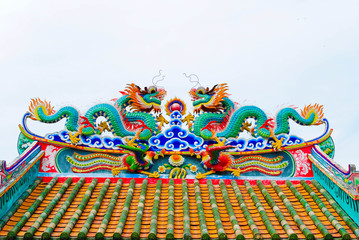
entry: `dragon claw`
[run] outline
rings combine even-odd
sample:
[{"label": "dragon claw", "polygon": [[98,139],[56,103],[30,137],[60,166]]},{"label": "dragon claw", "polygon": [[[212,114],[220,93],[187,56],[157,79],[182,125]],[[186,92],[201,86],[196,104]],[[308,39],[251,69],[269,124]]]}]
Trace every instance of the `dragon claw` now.
[{"label": "dragon claw", "polygon": [[273,148],[277,151],[281,150],[281,149],[283,142],[283,138],[279,140],[277,139],[276,138],[274,143],[272,143]]},{"label": "dragon claw", "polygon": [[244,132],[244,130],[248,131],[248,132],[252,133],[252,129],[250,127],[252,124],[249,122],[244,122],[240,130],[240,132]]},{"label": "dragon claw", "polygon": [[150,178],[159,178],[159,176],[160,176],[158,172],[156,172],[156,171],[148,175]]},{"label": "dragon claw", "polygon": [[158,172],[156,172],[156,171],[152,173],[145,171],[141,170],[143,171],[140,171],[140,173],[144,174],[151,178],[159,178],[159,176],[160,176]]},{"label": "dragon claw", "polygon": [[206,175],[203,174],[199,172],[196,176],[196,179],[202,179],[206,178]]},{"label": "dragon claw", "polygon": [[122,172],[120,171],[122,170],[126,170],[126,168],[124,167],[113,167],[111,170],[114,177]]},{"label": "dragon claw", "polygon": [[239,177],[241,172],[240,168],[235,169],[233,172],[232,170],[232,174],[236,177]]},{"label": "dragon claw", "polygon": [[234,177],[239,177],[241,173],[241,169],[240,168],[234,169],[236,168],[227,168],[224,170],[232,172],[232,175],[236,176]]},{"label": "dragon claw", "polygon": [[107,122],[103,121],[99,123],[98,126],[99,129],[101,133],[105,131],[105,130],[109,132],[111,131],[109,126]]},{"label": "dragon claw", "polygon": [[215,137],[215,139],[217,142],[216,146],[224,146],[225,144],[226,139],[223,139],[222,141],[217,137]]},{"label": "dragon claw", "polygon": [[135,143],[135,140],[138,138],[134,137],[132,139],[126,138],[126,140],[125,140],[127,145],[132,147],[136,147],[139,145]]},{"label": "dragon claw", "polygon": [[192,125],[192,121],[194,120],[194,116],[193,115],[189,113],[186,117],[182,119],[183,124],[185,121],[189,127]]},{"label": "dragon claw", "polygon": [[212,170],[210,171],[209,171],[205,173],[203,173],[199,172],[196,176],[197,179],[203,179],[207,177],[207,176],[216,172],[217,171]]},{"label": "dragon claw", "polygon": [[69,136],[71,143],[72,144],[77,145],[79,143],[80,139],[79,135],[81,134],[78,132],[77,132],[73,134],[70,132],[69,131]]},{"label": "dragon claw", "polygon": [[165,125],[163,124],[168,124],[169,122],[164,118],[162,114],[161,114],[157,117],[157,121],[161,124],[159,126],[163,127]]}]

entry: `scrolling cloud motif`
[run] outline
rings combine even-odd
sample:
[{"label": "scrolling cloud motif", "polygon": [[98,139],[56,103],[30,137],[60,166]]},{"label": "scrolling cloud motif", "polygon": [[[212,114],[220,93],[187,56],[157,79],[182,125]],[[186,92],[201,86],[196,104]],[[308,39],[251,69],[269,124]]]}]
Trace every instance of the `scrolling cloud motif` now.
[{"label": "scrolling cloud motif", "polygon": [[195,150],[199,149],[202,145],[204,141],[202,138],[190,133],[186,130],[181,128],[182,122],[179,120],[183,117],[179,111],[174,111],[171,115],[171,123],[170,121],[171,126],[169,129],[165,130],[165,132],[151,138],[149,140],[150,145],[156,147],[160,149],[165,149],[171,151],[178,151],[185,150],[189,148],[195,149]]}]

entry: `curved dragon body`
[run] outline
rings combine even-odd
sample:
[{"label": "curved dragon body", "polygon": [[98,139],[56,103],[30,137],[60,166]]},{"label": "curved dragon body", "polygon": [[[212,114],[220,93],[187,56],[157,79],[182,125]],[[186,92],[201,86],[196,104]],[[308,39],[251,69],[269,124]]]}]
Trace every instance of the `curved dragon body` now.
[{"label": "curved dragon body", "polygon": [[261,129],[258,127],[262,126],[267,119],[266,115],[263,110],[257,107],[253,106],[245,106],[238,109],[238,110],[234,112],[228,124],[229,127],[225,128],[224,131],[218,133],[217,136],[220,137],[237,137],[243,126],[247,119],[252,118],[256,120],[255,123],[255,127],[254,125],[253,132],[254,136],[261,135],[259,136],[265,137],[269,137],[270,133],[267,129]]},{"label": "curved dragon body", "polygon": [[[210,139],[214,136],[213,130],[216,132],[218,137],[223,137],[227,138],[232,137],[237,137],[247,119],[252,118],[256,120],[256,123],[253,129],[253,134],[256,136],[269,137],[270,133],[267,129],[260,129],[259,127],[263,125],[267,119],[266,114],[260,108],[253,106],[245,106],[232,113],[229,111],[222,113],[206,113],[202,114],[195,119],[194,126],[194,133],[199,136],[203,137],[205,139]],[[228,98],[224,101],[230,101]]]},{"label": "curved dragon body", "polygon": [[80,116],[77,110],[72,107],[66,106],[55,112],[48,102],[37,99],[33,99],[29,108],[32,119],[47,123],[54,123],[59,121],[64,118],[67,118],[66,127],[68,131],[79,131],[85,135],[90,135],[95,133],[99,133],[96,128],[96,120],[101,116],[106,118],[109,126],[109,130],[113,132],[114,135],[122,137],[129,136],[134,136],[140,131],[138,135],[141,140],[146,140],[152,136],[157,130],[156,120],[152,114],[150,114],[151,111],[158,112],[160,111],[160,105],[166,93],[165,90],[155,88],[155,87],[146,88],[143,90],[134,84],[130,84],[122,94],[124,95],[116,101],[116,106],[108,104],[99,104],[92,107],[87,111],[84,117]]},{"label": "curved dragon body", "polygon": [[[101,116],[106,118],[110,128],[114,135],[122,137],[129,136],[135,136],[136,132],[134,130],[140,129],[138,128],[143,126],[143,124],[149,128],[143,129],[140,134],[140,139],[148,139],[156,129],[156,122],[153,116],[149,114],[139,113],[135,112],[123,113],[125,115],[120,115],[115,107],[109,104],[99,104],[89,109],[85,115],[91,124],[95,125],[97,118]],[[126,121],[126,123],[123,122]]]},{"label": "curved dragon body", "polygon": [[79,114],[75,108],[68,106],[62,108],[58,111],[52,115],[47,115],[46,110],[45,112],[43,108],[38,108],[37,111],[37,117],[38,115],[40,121],[42,122],[49,123],[55,123],[65,118],[67,119],[65,126],[70,131],[76,131],[78,128],[78,124]]},{"label": "curved dragon body", "polygon": [[[270,138],[272,133],[270,129],[261,127],[269,120],[263,110],[255,106],[244,106],[238,109],[234,110],[234,104],[228,97],[226,84],[221,84],[213,87],[211,90],[202,88],[193,89],[189,92],[193,99],[194,111],[196,113],[203,111],[194,121],[193,130],[194,134],[202,137],[207,140],[212,139],[214,136],[227,138],[234,137],[238,137],[239,133],[249,126],[246,122],[247,119],[254,119],[255,123],[250,130],[251,134],[256,137]],[[322,106],[316,105],[313,106],[309,105],[304,108],[300,115],[294,108],[284,108],[280,110],[276,117],[276,127],[273,131],[274,136],[282,133],[289,134],[289,124],[288,120],[291,119],[301,125],[316,125],[321,124],[321,118],[323,117]]]}]

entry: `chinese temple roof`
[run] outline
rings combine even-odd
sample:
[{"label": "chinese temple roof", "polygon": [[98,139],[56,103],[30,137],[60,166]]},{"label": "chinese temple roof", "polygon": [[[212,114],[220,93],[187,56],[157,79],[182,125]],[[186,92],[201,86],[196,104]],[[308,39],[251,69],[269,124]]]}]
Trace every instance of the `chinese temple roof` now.
[{"label": "chinese temple roof", "polygon": [[[276,115],[268,114],[257,106],[241,106],[229,98],[228,87],[225,83],[206,88],[199,86],[190,90],[192,112],[187,111],[187,104],[176,96],[161,107],[167,92],[155,85],[143,88],[131,83],[121,92],[122,96],[112,102],[96,104],[84,113],[71,106],[66,106],[56,109],[46,100],[32,99],[19,127],[21,132],[18,141],[19,156],[9,165],[4,161],[0,161],[0,240],[33,239],[49,240],[54,239],[102,240],[179,239],[223,240],[266,239],[312,240],[359,239],[359,173],[353,164],[346,170],[333,161],[335,149],[328,120],[324,116],[322,104],[310,104],[298,111],[296,107],[281,108]],[[44,135],[31,131],[27,125],[28,121],[36,121],[44,125],[56,123],[66,118],[65,127]],[[301,127],[317,126],[323,132],[310,139],[292,133],[290,127],[293,123]]]},{"label": "chinese temple roof", "polygon": [[223,181],[201,180],[146,180],[141,181],[108,179],[103,182],[81,178],[72,181],[72,178],[62,179],[53,178],[49,183],[38,178],[0,222],[0,236],[12,239],[16,236],[27,239],[49,239],[49,237],[65,239],[73,238],[84,239],[88,238],[139,239],[210,239],[281,239],[330,239],[334,238],[353,239],[359,237],[359,228],[323,188],[317,181],[290,182],[260,181],[255,182],[228,180]]}]

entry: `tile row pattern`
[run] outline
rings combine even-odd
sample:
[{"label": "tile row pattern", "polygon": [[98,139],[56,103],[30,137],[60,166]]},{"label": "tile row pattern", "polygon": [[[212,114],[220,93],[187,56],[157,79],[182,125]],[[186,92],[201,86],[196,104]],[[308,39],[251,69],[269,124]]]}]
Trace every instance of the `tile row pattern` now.
[{"label": "tile row pattern", "polygon": [[108,179],[101,183],[94,179],[87,183],[83,177],[75,183],[71,178],[59,183],[56,177],[46,184],[38,178],[20,198],[10,211],[0,221],[0,239],[15,240],[16,238],[29,240],[34,239],[50,240],[52,238],[63,240],[75,239],[84,240],[91,238],[97,240],[112,239],[116,240],[127,239],[135,240],[144,239],[156,240],[161,239],[171,240],[178,239],[200,239],[204,240],[217,239],[223,240],[266,239],[288,239],[292,240],[303,239],[311,240],[318,239],[342,239],[346,240],[359,238],[359,227],[343,210],[323,187],[316,181],[294,184],[288,180],[283,186],[274,181],[266,185],[259,181],[253,186],[247,180],[240,184],[235,181],[220,181],[216,185],[210,180],[200,183],[197,179],[193,182],[168,180],[159,180],[153,184],[146,179],[141,183],[136,183],[133,178],[128,184],[121,179],[113,183]]},{"label": "tile row pattern", "polygon": [[19,208],[27,198],[35,189],[42,181],[42,180],[43,179],[39,178],[34,181],[34,182],[20,197],[7,213],[7,214],[0,219],[0,229],[2,229],[10,219],[11,217]]}]

